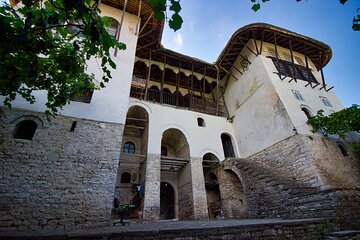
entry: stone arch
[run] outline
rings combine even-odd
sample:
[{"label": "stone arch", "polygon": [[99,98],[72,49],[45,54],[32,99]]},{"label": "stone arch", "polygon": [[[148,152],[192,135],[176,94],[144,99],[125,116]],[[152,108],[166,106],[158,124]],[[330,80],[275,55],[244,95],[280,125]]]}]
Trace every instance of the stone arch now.
[{"label": "stone arch", "polygon": [[308,119],[313,116],[313,112],[312,112],[311,108],[305,105],[301,105],[300,108],[301,106],[301,111],[306,115],[307,119]]},{"label": "stone arch", "polygon": [[37,125],[37,126],[42,128],[43,126],[44,128],[44,124],[43,122],[39,117],[32,115],[23,115],[15,119],[10,122],[12,124],[17,124],[22,121],[26,120],[30,120],[34,121]]},{"label": "stone arch", "polygon": [[171,157],[181,158],[186,159],[190,159],[190,153],[189,144],[185,135],[181,130],[174,128],[170,128],[166,130],[165,130],[162,135],[161,144],[162,146],[166,146],[168,149],[168,156]]},{"label": "stone arch", "polygon": [[[127,153],[122,152],[121,150],[119,164],[117,172],[117,177],[115,189],[115,195],[114,197],[119,199],[119,204],[129,204],[129,202],[133,202],[135,197],[134,192],[134,186],[131,184],[122,184],[123,173],[127,172],[128,173],[127,177],[130,177],[130,182],[141,186],[145,180],[145,170],[142,166],[142,163],[145,159],[147,155],[148,141],[148,130],[149,114],[147,110],[143,107],[135,104],[129,107],[126,117],[125,125],[122,138],[123,145],[131,141],[135,146],[135,152]],[[141,211],[143,207],[140,203],[134,211]],[[136,198],[137,202],[141,202],[141,199]]]},{"label": "stone arch", "polygon": [[[182,219],[187,219],[191,217],[193,213],[192,206],[188,205],[193,202],[192,191],[189,191],[189,186],[191,186],[191,172],[190,155],[189,144],[185,135],[182,131],[176,128],[169,128],[162,132],[162,135],[160,147],[166,147],[167,151],[167,156],[161,156],[160,163],[160,182],[173,183],[173,186],[177,186],[175,189],[175,196],[179,196],[175,201],[175,217]],[[177,211],[176,209],[181,209],[181,211]],[[160,219],[162,216],[160,213]]]},{"label": "stone arch", "polygon": [[209,219],[214,219],[223,217],[222,206],[220,190],[218,178],[216,175],[213,171],[208,171],[205,175],[204,173],[205,183],[206,196],[207,200],[208,208]]},{"label": "stone arch", "polygon": [[245,190],[242,182],[237,173],[236,173],[231,169],[223,169],[220,181],[220,185],[221,197],[224,215],[229,218],[242,218],[246,217],[247,213],[247,206],[246,201]]},{"label": "stone arch", "polygon": [[[242,176],[240,169],[233,165],[229,162],[225,162],[222,167],[224,172],[224,178],[221,179],[220,188],[221,186],[221,192],[225,202],[231,201],[232,203],[233,195],[238,199],[242,199],[242,204],[238,209],[236,206],[232,206],[232,204],[228,205],[224,204],[224,211],[226,212],[226,216],[240,218],[246,217],[248,213],[247,196],[247,188],[245,180]],[[239,191],[235,192],[226,192],[226,185],[224,189],[222,184],[224,181],[228,183],[233,182]],[[241,186],[239,185],[236,186],[236,184],[241,184]],[[230,185],[228,189],[232,188]]]},{"label": "stone arch", "polygon": [[16,124],[16,125],[13,132],[13,138],[18,139],[32,140],[37,128],[37,125],[35,121],[31,120],[24,120],[20,122]]}]

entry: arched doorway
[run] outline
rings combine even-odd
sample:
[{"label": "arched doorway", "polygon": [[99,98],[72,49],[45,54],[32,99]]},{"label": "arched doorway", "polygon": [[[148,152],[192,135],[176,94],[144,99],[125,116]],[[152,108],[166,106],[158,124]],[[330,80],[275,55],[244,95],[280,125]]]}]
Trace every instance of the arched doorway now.
[{"label": "arched doorway", "polygon": [[142,202],[145,177],[145,170],[143,164],[145,161],[147,155],[148,139],[148,119],[149,119],[147,111],[143,108],[139,106],[131,106],[128,111],[122,139],[122,146],[120,146],[121,151],[119,164],[117,174],[117,178],[115,187],[114,198],[118,199],[118,204],[120,205],[132,203],[137,207],[132,212],[133,217],[139,217],[137,213],[143,208],[143,200]]},{"label": "arched doorway", "polygon": [[240,179],[236,173],[229,169],[223,170],[222,176],[220,180],[220,189],[222,200],[224,215],[230,218],[242,218],[246,217],[247,212],[247,208],[244,188],[242,183]]},{"label": "arched doorway", "polygon": [[207,204],[209,219],[214,219],[220,217],[221,209],[221,197],[219,188],[219,184],[218,180],[216,176],[212,171],[216,171],[220,164],[219,160],[214,154],[210,153],[206,153],[203,157],[203,162],[202,162],[205,181],[205,188],[206,192]]},{"label": "arched doorway", "polygon": [[171,184],[170,184],[166,182],[161,182],[160,189],[160,219],[162,220],[175,218],[175,193],[174,189]]},{"label": "arched doorway", "polygon": [[221,139],[223,147],[224,153],[225,158],[234,157],[235,157],[235,153],[232,142],[231,138],[228,134],[224,133],[222,134],[221,135]]},{"label": "arched doorway", "polygon": [[[181,219],[186,219],[194,213],[192,207],[188,204],[193,202],[192,192],[188,189],[191,184],[191,177],[190,154],[188,141],[185,136],[179,129],[171,128],[163,132],[161,143],[161,173],[160,177],[161,181],[170,184],[174,186],[174,208],[174,213],[173,217]],[[163,218],[163,214],[161,213],[159,218]],[[172,210],[168,210],[164,212],[171,212]],[[177,210],[181,208],[181,212]]]},{"label": "arched doorway", "polygon": [[205,175],[205,185],[208,208],[209,219],[215,219],[223,217],[221,199],[220,191],[219,186],[219,182],[217,176],[212,172],[210,172]]}]

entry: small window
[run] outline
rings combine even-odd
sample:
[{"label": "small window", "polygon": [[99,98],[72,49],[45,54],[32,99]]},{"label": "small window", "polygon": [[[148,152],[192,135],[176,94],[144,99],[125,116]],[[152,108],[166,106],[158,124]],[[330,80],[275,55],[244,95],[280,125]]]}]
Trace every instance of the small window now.
[{"label": "small window", "polygon": [[86,89],[80,94],[82,95],[77,95],[76,93],[72,94],[71,99],[71,101],[81,102],[86,103],[90,103],[92,98],[93,92],[93,90],[87,89]]},{"label": "small window", "polygon": [[299,91],[295,90],[292,90],[293,93],[296,99],[301,101],[305,101],[304,97],[302,95]]},{"label": "small window", "polygon": [[124,149],[123,151],[124,153],[135,154],[135,147],[134,143],[130,142],[126,142],[124,145]]},{"label": "small window", "polygon": [[116,19],[110,17],[111,21],[111,25],[108,27],[107,31],[109,35],[113,38],[116,38],[117,33],[118,29],[119,23]]},{"label": "small window", "polygon": [[198,126],[203,127],[205,127],[205,122],[203,118],[199,117],[197,119]]},{"label": "small window", "polygon": [[325,97],[320,96],[320,98],[324,105],[328,107],[332,107],[332,105],[329,100]]},{"label": "small window", "polygon": [[122,173],[121,177],[121,181],[119,182],[124,183],[130,183],[131,181],[131,174],[127,172],[123,172],[125,173]]},{"label": "small window", "polygon": [[34,121],[30,120],[23,120],[16,125],[14,132],[13,137],[17,139],[21,139],[32,140],[33,137],[37,128],[37,124]]},{"label": "small window", "polygon": [[161,146],[161,156],[167,156],[168,154],[167,148],[165,146]]}]

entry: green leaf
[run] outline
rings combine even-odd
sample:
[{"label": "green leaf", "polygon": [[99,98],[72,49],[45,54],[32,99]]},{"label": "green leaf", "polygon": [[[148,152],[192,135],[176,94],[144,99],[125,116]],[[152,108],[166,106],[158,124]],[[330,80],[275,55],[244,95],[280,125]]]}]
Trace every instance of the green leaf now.
[{"label": "green leaf", "polygon": [[173,19],[169,20],[169,27],[175,31],[176,31],[181,28],[183,21],[181,17],[178,13],[176,13],[172,15],[172,18]]},{"label": "green leaf", "polygon": [[171,3],[170,10],[175,12],[176,13],[180,12],[181,11],[181,7],[179,1],[171,0]]},{"label": "green leaf", "polygon": [[155,11],[154,14],[155,18],[160,21],[165,19],[165,15],[164,12],[160,11]]},{"label": "green leaf", "polygon": [[116,69],[116,65],[109,57],[108,61],[109,65],[114,69]]},{"label": "green leaf", "polygon": [[348,0],[339,0],[341,4],[345,4],[347,1]]},{"label": "green leaf", "polygon": [[252,10],[256,12],[257,11],[260,9],[260,4],[258,3],[256,4],[255,4],[252,6]]}]

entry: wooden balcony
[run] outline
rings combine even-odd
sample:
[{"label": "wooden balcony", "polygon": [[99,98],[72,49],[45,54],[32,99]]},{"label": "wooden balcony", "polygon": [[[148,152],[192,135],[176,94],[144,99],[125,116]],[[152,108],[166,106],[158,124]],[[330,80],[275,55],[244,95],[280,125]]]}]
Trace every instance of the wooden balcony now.
[{"label": "wooden balcony", "polygon": [[218,116],[222,116],[226,117],[226,114],[224,104],[222,101],[216,101],[212,99],[202,98],[197,97],[199,96],[191,96],[191,94],[184,96],[178,94],[174,94],[167,92],[161,92],[160,90],[150,89],[150,88],[146,90],[145,84],[146,80],[135,76],[134,75],[131,87],[130,96],[131,97],[139,99],[144,100],[160,103],[161,104],[175,106],[180,108],[184,108],[195,111],[199,112]]}]

